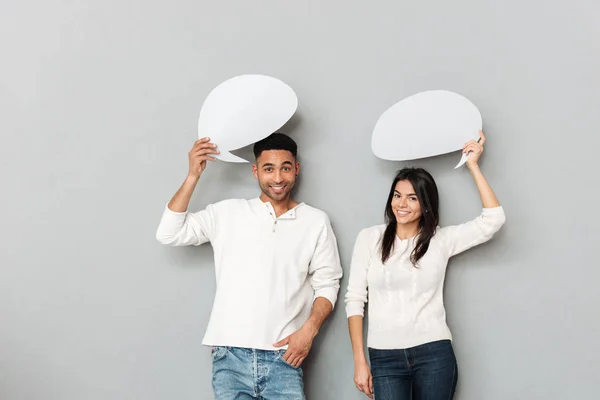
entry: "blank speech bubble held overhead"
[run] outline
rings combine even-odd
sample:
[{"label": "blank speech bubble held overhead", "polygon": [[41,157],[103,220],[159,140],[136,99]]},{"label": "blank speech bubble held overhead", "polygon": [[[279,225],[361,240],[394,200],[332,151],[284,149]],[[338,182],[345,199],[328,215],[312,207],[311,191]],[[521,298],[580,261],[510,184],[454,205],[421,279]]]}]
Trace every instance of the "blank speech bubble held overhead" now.
[{"label": "blank speech bubble held overhead", "polygon": [[445,90],[434,90],[418,93],[408,97],[395,104],[383,113],[377,122],[373,132],[371,145],[373,153],[378,157],[385,160],[400,161],[414,160],[448,153],[462,149],[463,145],[470,140],[476,139],[482,127],[482,117],[476,106],[464,96]]},{"label": "blank speech bubble held overhead", "polygon": [[290,86],[275,78],[262,75],[240,75],[227,80],[219,85],[211,91],[203,103],[198,120],[198,138],[210,137],[212,143],[216,144],[220,153],[214,157],[225,162],[247,163],[248,161],[229,152],[256,142],[270,135],[282,127],[293,115],[297,111],[298,103],[297,96]]}]

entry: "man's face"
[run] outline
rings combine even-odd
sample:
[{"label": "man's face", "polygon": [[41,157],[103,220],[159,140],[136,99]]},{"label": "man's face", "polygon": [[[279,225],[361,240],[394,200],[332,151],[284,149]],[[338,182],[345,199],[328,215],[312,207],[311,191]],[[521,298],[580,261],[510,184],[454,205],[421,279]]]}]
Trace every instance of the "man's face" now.
[{"label": "man's face", "polygon": [[292,153],[286,150],[265,150],[259,156],[253,166],[254,177],[258,179],[261,190],[264,195],[275,201],[281,201],[289,198],[292,189],[294,185],[299,172],[300,166],[292,154]]}]

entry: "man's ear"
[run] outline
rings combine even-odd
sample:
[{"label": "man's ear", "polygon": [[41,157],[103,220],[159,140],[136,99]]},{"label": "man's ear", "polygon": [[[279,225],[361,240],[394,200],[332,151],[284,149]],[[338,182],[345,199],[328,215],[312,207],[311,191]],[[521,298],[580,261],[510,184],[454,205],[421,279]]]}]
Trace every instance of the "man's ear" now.
[{"label": "man's ear", "polygon": [[258,179],[258,165],[256,164],[252,164],[252,168],[254,177],[257,179]]},{"label": "man's ear", "polygon": [[300,164],[297,160],[295,165],[296,169],[296,178],[299,174],[300,170]]}]

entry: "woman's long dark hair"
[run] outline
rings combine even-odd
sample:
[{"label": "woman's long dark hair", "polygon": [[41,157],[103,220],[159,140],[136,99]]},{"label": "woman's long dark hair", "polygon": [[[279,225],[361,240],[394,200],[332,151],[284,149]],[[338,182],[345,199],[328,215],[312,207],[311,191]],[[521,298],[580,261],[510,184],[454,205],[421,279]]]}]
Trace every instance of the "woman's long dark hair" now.
[{"label": "woman's long dark hair", "polygon": [[381,241],[381,259],[384,264],[388,260],[392,253],[396,236],[397,221],[391,205],[395,190],[396,185],[399,181],[408,180],[412,185],[421,207],[422,216],[420,218],[418,235],[415,247],[412,252],[410,258],[413,265],[416,266],[417,262],[426,254],[431,240],[439,223],[439,199],[437,187],[433,178],[428,172],[421,168],[403,168],[398,172],[393,181],[385,207],[385,219],[387,225]]}]

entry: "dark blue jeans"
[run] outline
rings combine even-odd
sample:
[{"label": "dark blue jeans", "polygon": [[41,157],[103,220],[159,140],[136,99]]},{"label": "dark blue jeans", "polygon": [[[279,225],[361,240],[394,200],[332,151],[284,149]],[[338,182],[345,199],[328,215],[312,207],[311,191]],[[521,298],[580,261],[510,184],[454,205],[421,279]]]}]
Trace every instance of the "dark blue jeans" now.
[{"label": "dark blue jeans", "polygon": [[458,377],[457,365],[455,355],[450,340],[441,340],[405,349],[368,349],[373,379],[374,400],[436,400],[449,400],[453,399]]}]

